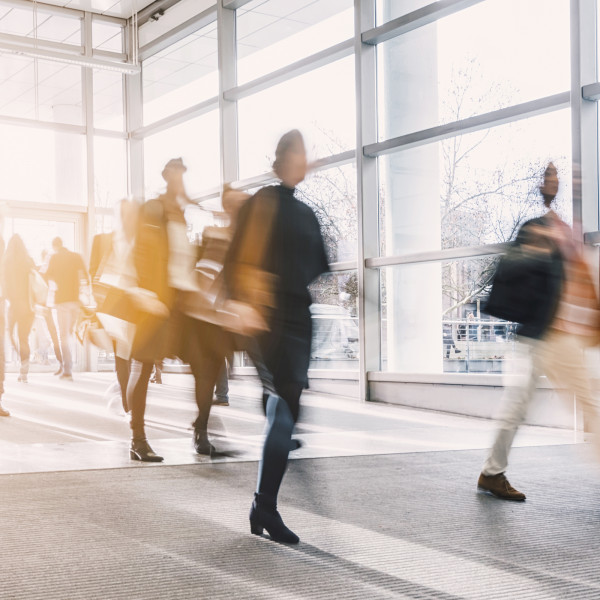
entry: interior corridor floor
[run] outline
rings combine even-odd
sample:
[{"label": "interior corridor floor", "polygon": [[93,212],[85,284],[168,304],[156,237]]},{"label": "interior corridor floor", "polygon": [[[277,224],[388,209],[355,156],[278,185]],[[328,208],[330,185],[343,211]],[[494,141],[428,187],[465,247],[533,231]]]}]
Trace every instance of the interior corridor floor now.
[{"label": "interior corridor floor", "polygon": [[[191,443],[191,425],[196,413],[191,375],[165,374],[163,385],[151,384],[147,412],[147,435],[154,449],[166,458],[162,465],[143,465],[130,461],[128,453],[129,427],[118,401],[109,402],[105,393],[115,377],[109,373],[78,373],[73,382],[64,382],[48,374],[30,374],[28,385],[17,383],[15,374],[8,374],[4,404],[11,412],[11,418],[0,419],[0,474],[129,467],[159,467],[219,461],[253,461],[259,459],[264,425],[259,385],[246,381],[230,381],[230,407],[213,407],[209,426],[213,442],[221,455],[212,459],[195,455]],[[362,404],[352,399],[307,392],[303,397],[303,408],[296,436],[303,441],[303,447],[291,455],[296,459],[476,449],[490,446],[494,426],[491,421],[375,403]],[[572,431],[539,427],[524,427],[517,436],[517,447],[576,443],[579,437]]]}]

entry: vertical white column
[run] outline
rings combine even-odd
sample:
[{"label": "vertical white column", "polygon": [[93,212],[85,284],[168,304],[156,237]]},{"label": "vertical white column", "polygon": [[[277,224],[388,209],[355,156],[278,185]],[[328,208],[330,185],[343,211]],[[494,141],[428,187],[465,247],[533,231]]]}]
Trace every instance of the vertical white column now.
[{"label": "vertical white column", "polygon": [[[441,372],[443,368],[441,314],[442,316],[441,266],[438,262],[391,268],[386,271],[387,315],[387,363],[389,371],[422,373]],[[432,144],[404,152],[396,152],[385,158],[387,168],[382,171],[385,200],[385,222],[386,254],[400,255],[441,249],[440,186],[440,170],[438,144]],[[437,123],[438,107],[437,80],[437,36],[435,26],[426,26],[387,42],[382,48],[380,56],[383,81],[380,86],[383,96],[379,105],[382,112],[381,121],[388,137],[425,128]],[[419,2],[388,3],[388,19],[400,16],[419,6]]]},{"label": "vertical white column", "polygon": [[363,146],[377,141],[377,94],[376,47],[362,43],[361,33],[375,26],[375,0],[355,0],[355,57],[357,124],[357,144],[356,148],[357,174],[358,251],[359,319],[360,356],[359,361],[359,391],[361,400],[369,400],[368,372],[379,371],[381,367],[381,323],[380,274],[379,270],[365,268],[365,259],[378,256],[379,247],[379,228],[377,159],[365,156],[363,152]]}]

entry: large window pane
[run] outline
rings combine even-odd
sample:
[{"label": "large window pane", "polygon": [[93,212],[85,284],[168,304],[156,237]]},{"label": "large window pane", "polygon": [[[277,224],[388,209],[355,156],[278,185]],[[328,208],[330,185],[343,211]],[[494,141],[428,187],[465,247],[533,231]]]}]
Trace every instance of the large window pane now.
[{"label": "large window pane", "polygon": [[552,159],[558,166],[562,185],[555,205],[564,219],[571,220],[571,156],[570,111],[566,109],[544,115],[477,132],[467,134],[424,146],[387,155],[379,159],[381,254],[391,256],[418,252],[505,242],[512,239],[519,224],[543,211],[538,188],[546,164]]},{"label": "large window pane", "polygon": [[219,131],[218,111],[214,111],[144,139],[144,166],[146,195],[151,198],[164,191],[165,183],[161,175],[164,166],[171,158],[182,157],[188,170],[184,178],[188,195],[193,198],[220,184]]},{"label": "large window pane", "polygon": [[570,82],[569,3],[563,0],[489,0],[382,44],[378,47],[379,118],[379,138],[386,139],[568,90]]},{"label": "large window pane", "polygon": [[127,197],[127,152],[125,140],[95,136],[94,141],[94,192],[96,207],[112,208],[118,200]]},{"label": "large window pane", "polygon": [[515,341],[515,325],[489,317],[482,312],[498,258],[487,257],[469,260],[427,264],[417,264],[381,269],[382,330],[382,370],[403,373],[435,373],[450,372],[473,373],[501,373],[504,360],[513,352]]},{"label": "large window pane", "polygon": [[1,115],[71,124],[81,124],[83,119],[82,104],[82,71],[80,67],[25,57],[8,55],[0,56],[0,111]]},{"label": "large window pane", "polygon": [[104,129],[120,131],[124,130],[123,75],[115,72],[107,71],[94,70],[93,75],[94,103],[94,127],[98,129]]},{"label": "large window pane", "polygon": [[0,146],[0,163],[3,167],[2,194],[3,199],[65,204],[86,204],[86,160],[84,135],[0,124],[0,138],[4,141]]},{"label": "large window pane", "polygon": [[354,148],[356,143],[355,129],[354,57],[349,57],[241,100],[239,104],[240,177],[244,178],[266,172],[271,169],[277,142],[282,134],[293,128],[300,129],[304,135],[309,153],[314,158],[323,157]]},{"label": "large window pane", "polygon": [[255,0],[237,11],[236,33],[237,37],[238,83],[244,83],[348,39],[353,36],[353,0],[328,0],[324,2],[313,0]]},{"label": "large window pane", "polygon": [[339,273],[331,273],[320,277],[311,286],[313,301],[311,308],[313,330],[310,369],[358,370],[359,350],[359,335],[357,301],[358,295],[358,282],[356,270]]},{"label": "large window pane", "polygon": [[339,262],[357,259],[357,235],[358,225],[357,216],[356,167],[353,163],[348,165],[317,171],[310,175],[298,188],[296,194],[298,198],[312,207],[319,221],[326,245],[329,262]]},{"label": "large window pane", "polygon": [[143,67],[144,123],[151,123],[208,99],[218,95],[218,53],[215,23],[192,34],[145,61]]}]

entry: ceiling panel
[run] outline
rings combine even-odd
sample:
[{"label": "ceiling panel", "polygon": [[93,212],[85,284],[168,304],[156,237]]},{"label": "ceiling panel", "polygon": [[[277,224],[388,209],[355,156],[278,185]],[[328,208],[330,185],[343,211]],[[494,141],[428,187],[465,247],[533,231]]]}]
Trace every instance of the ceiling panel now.
[{"label": "ceiling panel", "polygon": [[132,14],[132,9],[137,12],[150,5],[155,0],[43,0],[44,3],[59,6],[66,7],[112,16],[123,18],[129,18]]}]

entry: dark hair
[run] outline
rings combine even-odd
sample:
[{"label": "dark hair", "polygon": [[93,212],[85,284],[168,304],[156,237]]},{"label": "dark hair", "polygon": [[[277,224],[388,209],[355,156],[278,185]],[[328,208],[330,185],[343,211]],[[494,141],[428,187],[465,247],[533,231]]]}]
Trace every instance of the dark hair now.
[{"label": "dark hair", "polygon": [[546,182],[550,178],[558,178],[558,172],[556,167],[551,161],[547,166],[544,172],[543,181],[540,187],[540,192],[542,195],[546,208],[550,208],[551,205],[556,196],[553,194],[549,194],[545,193]]},{"label": "dark hair", "polygon": [[279,141],[275,153],[275,160],[273,164],[273,170],[276,175],[280,176],[280,170],[286,158],[286,155],[296,146],[301,144],[304,149],[304,140],[300,130],[294,129],[284,134]]},{"label": "dark hair", "polygon": [[55,237],[52,241],[52,246],[55,247],[62,248],[63,246],[63,242],[61,238],[59,237]]},{"label": "dark hair", "polygon": [[32,264],[32,260],[20,235],[14,234],[10,239],[6,247],[3,259],[5,277],[10,281],[14,276],[28,272]]}]

